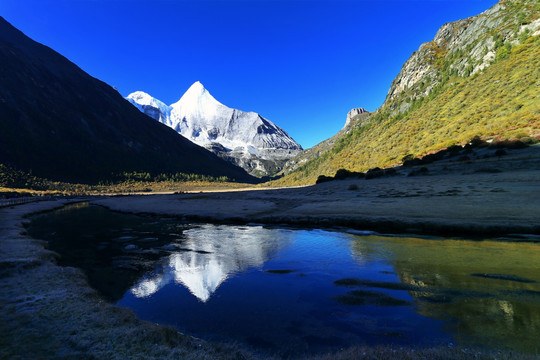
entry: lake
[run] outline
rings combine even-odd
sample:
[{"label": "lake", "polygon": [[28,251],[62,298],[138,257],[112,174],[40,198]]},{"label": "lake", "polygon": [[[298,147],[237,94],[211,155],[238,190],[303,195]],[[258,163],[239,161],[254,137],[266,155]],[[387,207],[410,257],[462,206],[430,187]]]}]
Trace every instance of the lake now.
[{"label": "lake", "polygon": [[212,341],[237,342],[258,352],[291,356],[330,351],[357,344],[391,344],[407,346],[453,345],[507,348],[529,353],[539,353],[540,347],[540,244],[401,236],[390,236],[358,231],[334,231],[257,225],[227,225],[187,223],[174,218],[120,214],[86,203],[79,203],[54,211],[33,216],[28,231],[31,236],[49,241],[49,248],[61,254],[60,265],[80,267],[86,273],[89,283],[107,300],[133,310],[140,319],[173,326],[182,332]]}]

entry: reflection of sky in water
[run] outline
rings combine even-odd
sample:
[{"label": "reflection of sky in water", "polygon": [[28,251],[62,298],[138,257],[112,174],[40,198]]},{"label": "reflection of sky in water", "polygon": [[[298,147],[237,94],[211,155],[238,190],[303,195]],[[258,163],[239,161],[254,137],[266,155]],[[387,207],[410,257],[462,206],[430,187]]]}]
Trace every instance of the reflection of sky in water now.
[{"label": "reflection of sky in water", "polygon": [[249,227],[240,227],[205,225],[198,228],[185,231],[180,251],[169,256],[167,260],[163,261],[162,268],[157,270],[155,275],[144,279],[130,291],[137,297],[148,297],[172,281],[183,285],[202,302],[206,302],[215,291],[228,277],[251,267],[261,267],[270,256],[289,243],[283,231],[280,237],[273,236],[276,231],[253,226]]},{"label": "reflection of sky in water", "polygon": [[[206,225],[185,232],[181,250],[162,261],[153,274],[143,278],[119,304],[133,308],[143,318],[174,325],[187,332],[220,340],[232,338],[259,347],[289,347],[310,351],[359,343],[438,344],[457,341],[461,343],[491,346],[507,346],[530,351],[540,333],[540,246],[533,244],[517,244],[408,238],[390,238],[367,234],[363,236],[317,230],[295,230]],[[347,306],[336,301],[336,297],[357,290],[387,295],[395,299],[410,301],[410,306],[379,306],[376,301],[358,306]],[[529,278],[534,282],[524,283],[471,276],[478,273],[512,274],[520,278]],[[344,278],[362,279],[372,282],[348,287],[336,286],[333,281]],[[410,287],[393,289],[388,283]],[[277,274],[271,270],[286,270],[290,272]],[[144,302],[136,299],[140,297],[146,297]]]},{"label": "reflection of sky in water", "polygon": [[[435,321],[418,315],[411,306],[345,306],[334,299],[353,289],[336,286],[333,281],[347,277],[367,278],[384,281],[399,281],[390,263],[381,255],[386,251],[378,244],[363,250],[352,246],[354,236],[342,233],[313,230],[274,229],[255,226],[248,227],[204,225],[194,229],[186,230],[178,251],[161,260],[152,273],[147,275],[130,290],[118,304],[133,309],[141,318],[178,327],[181,331],[212,340],[223,341],[233,339],[259,348],[295,353],[319,351],[361,343],[432,343],[450,338],[439,330],[442,326]],[[394,298],[412,302],[412,298],[406,291],[385,291]]]},{"label": "reflection of sky in water", "polygon": [[[180,223],[173,219],[155,219],[112,213],[102,208],[81,205],[34,217],[28,231],[33,236],[48,240],[52,250],[60,252],[62,265],[81,267],[87,274],[90,284],[121,306],[130,308],[142,319],[174,326],[186,333],[212,340],[242,342],[263,351],[278,352],[281,356],[327,351],[355,344],[446,345],[449,341],[468,346],[505,347],[535,353],[540,351],[540,244],[455,240],[434,240],[406,237],[386,237],[368,233],[351,234],[318,230],[294,230],[252,226],[192,225]],[[365,295],[357,305],[346,305],[338,300],[353,292]],[[359,282],[349,287],[335,285],[335,280],[354,278]]]}]

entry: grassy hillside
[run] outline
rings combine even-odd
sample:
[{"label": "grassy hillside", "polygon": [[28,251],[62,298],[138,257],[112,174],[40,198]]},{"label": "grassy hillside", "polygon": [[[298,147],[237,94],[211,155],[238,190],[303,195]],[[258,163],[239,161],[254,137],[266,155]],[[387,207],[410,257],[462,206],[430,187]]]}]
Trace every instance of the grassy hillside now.
[{"label": "grassy hillside", "polygon": [[538,35],[540,31],[540,0],[500,0],[496,5],[479,15],[443,25],[432,41],[422,44],[405,63],[397,77],[393,81],[384,104],[375,113],[367,114],[367,118],[353,120],[351,124],[331,138],[303,152],[289,162],[284,171],[287,176],[279,181],[275,185],[287,185],[313,183],[318,175],[332,175],[340,168],[357,171],[364,171],[373,167],[384,167],[399,164],[405,155],[421,156],[454,144],[464,144],[474,137],[508,139],[538,136],[538,106],[540,89],[538,85]]},{"label": "grassy hillside", "polygon": [[[523,43],[513,47],[505,46],[505,53],[499,56],[490,67],[471,76],[463,77],[458,74],[451,75],[432,89],[429,95],[413,100],[406,92],[396,100],[387,104],[371,115],[368,120],[357,124],[325,151],[320,151],[318,156],[307,161],[289,174],[275,183],[275,185],[307,184],[314,183],[318,175],[333,175],[340,168],[357,171],[364,171],[375,166],[384,167],[399,164],[405,155],[422,156],[431,152],[456,144],[464,144],[476,136],[485,139],[502,138],[500,139],[527,138],[540,140],[540,36],[530,36],[522,39]],[[398,107],[396,103],[409,101],[408,110],[398,113],[392,110]]]}]

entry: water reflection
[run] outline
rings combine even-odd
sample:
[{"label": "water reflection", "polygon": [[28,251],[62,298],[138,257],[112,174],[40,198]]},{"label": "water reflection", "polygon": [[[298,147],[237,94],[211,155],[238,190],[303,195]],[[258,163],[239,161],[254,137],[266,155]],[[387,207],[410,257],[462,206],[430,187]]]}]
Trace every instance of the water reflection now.
[{"label": "water reflection", "polygon": [[269,349],[284,356],[330,350],[360,343],[431,346],[454,342],[491,347],[506,347],[532,353],[539,353],[540,323],[540,244],[397,238],[372,235],[355,235],[317,230],[270,229],[259,226],[195,225],[180,223],[174,219],[161,219],[123,215],[83,204],[33,218],[29,233],[49,241],[51,249],[62,254],[61,265],[82,267],[90,283],[108,299],[131,309],[141,318],[174,326],[184,332],[213,340],[242,342],[260,349]]},{"label": "water reflection", "polygon": [[184,332],[208,339],[221,341],[233,339],[257,348],[279,353],[283,356],[334,349],[362,342],[406,344],[433,343],[447,340],[448,336],[439,332],[440,324],[416,314],[411,306],[411,296],[357,291],[352,293],[354,305],[360,303],[366,306],[350,306],[347,290],[334,285],[334,281],[344,275],[364,275],[395,279],[392,268],[383,261],[365,256],[359,262],[350,257],[351,235],[315,230],[309,231],[250,227],[205,225],[183,231],[183,240],[176,252],[160,262],[153,273],[145,277],[126,294],[118,304],[132,309],[142,318],[175,326]]},{"label": "water reflection", "polygon": [[276,237],[273,230],[257,226],[244,227],[220,226],[208,224],[198,228],[184,231],[184,239],[181,246],[176,253],[169,256],[156,271],[154,276],[144,279],[130,291],[137,297],[148,297],[172,281],[183,285],[202,302],[206,302],[222,283],[230,276],[251,267],[261,267],[264,263],[281,249],[289,244],[291,239],[284,236]]},{"label": "water reflection", "polygon": [[439,241],[410,238],[389,238],[373,236],[356,240],[351,243],[354,256],[363,259],[366,253],[376,257],[381,255],[381,248],[385,248],[385,257],[394,268],[400,283],[412,285],[409,293],[413,296],[418,313],[431,318],[443,320],[447,330],[451,332],[459,343],[496,347],[504,346],[524,351],[537,353],[540,349],[538,341],[540,334],[540,245],[528,243],[508,243],[485,241],[481,242],[449,240]]}]

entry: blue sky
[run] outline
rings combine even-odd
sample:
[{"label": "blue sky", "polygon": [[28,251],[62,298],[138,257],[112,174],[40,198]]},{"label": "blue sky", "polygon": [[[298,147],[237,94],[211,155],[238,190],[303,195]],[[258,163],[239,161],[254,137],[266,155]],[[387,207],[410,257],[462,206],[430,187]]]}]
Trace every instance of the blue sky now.
[{"label": "blue sky", "polygon": [[478,14],[495,4],[497,0],[341,0],[327,1],[305,0],[236,1],[178,0],[0,0],[0,15],[33,39],[58,51],[93,76],[115,86],[125,96],[139,89],[169,104],[177,101],[193,82],[201,81],[214,97],[227,106],[247,111],[255,111],[282,127],[306,149],[336,133],[344,125],[347,112],[353,107],[364,107],[372,112],[382,104],[392,81],[408,58],[423,42],[432,40],[438,28],[445,23]]}]

